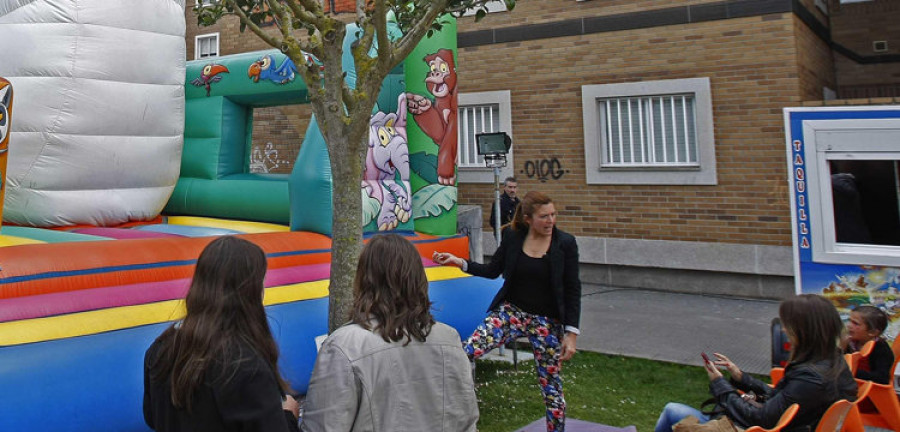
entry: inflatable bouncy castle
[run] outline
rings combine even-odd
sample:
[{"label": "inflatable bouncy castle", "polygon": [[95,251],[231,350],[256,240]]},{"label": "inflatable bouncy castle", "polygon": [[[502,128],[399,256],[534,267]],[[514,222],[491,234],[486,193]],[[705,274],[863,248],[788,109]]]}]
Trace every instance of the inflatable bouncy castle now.
[{"label": "inflatable bouncy castle", "polygon": [[[307,90],[290,59],[275,50],[184,62],[184,3],[176,0],[123,1],[77,0],[67,2],[0,0],[0,45],[5,59],[1,63],[0,102],[0,193],[3,222],[0,231],[0,431],[147,431],[142,418],[143,354],[155,337],[184,314],[183,302],[198,254],[215,236],[238,235],[261,246],[269,259],[264,304],[281,351],[280,367],[295,391],[305,393],[316,354],[315,338],[326,333],[332,210],[328,154],[315,120],[310,122],[292,175],[251,174],[247,164],[252,138],[252,110],[260,107],[308,103]],[[369,236],[388,230],[406,235],[423,255],[436,317],[466,334],[473,330],[500,284],[467,276],[454,268],[435,267],[428,258],[435,249],[468,256],[467,238],[456,235],[455,166],[455,118],[434,118],[434,106],[455,106],[455,40],[455,26],[446,24],[443,32],[427,40],[386,80],[370,122],[370,145],[360,191],[365,206],[360,222]],[[352,73],[352,59],[344,58],[344,69]],[[350,25],[346,47],[357,34]]]}]

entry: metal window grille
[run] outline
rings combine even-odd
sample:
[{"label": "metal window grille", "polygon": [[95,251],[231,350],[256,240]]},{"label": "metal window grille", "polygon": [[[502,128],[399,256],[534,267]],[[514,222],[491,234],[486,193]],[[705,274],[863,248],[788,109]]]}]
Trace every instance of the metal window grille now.
[{"label": "metal window grille", "polygon": [[212,35],[198,37],[196,49],[197,53],[196,58],[199,59],[218,56],[218,35]]},{"label": "metal window grille", "polygon": [[602,167],[699,167],[696,130],[695,98],[693,94],[627,97],[604,99],[597,99],[601,128]]},{"label": "metal window grille", "polygon": [[485,167],[483,157],[478,155],[475,135],[484,132],[498,132],[500,127],[499,110],[499,104],[485,104],[479,105],[460,106],[458,110],[459,116],[458,139],[458,167],[476,167],[481,168]]}]

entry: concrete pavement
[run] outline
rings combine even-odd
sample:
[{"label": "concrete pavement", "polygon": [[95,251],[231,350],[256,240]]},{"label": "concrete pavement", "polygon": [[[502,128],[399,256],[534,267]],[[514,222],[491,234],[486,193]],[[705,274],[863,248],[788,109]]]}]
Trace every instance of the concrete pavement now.
[{"label": "concrete pavement", "polygon": [[578,339],[578,349],[583,350],[700,366],[702,362],[700,352],[719,352],[726,355],[743,370],[753,373],[768,374],[771,364],[771,346],[770,327],[772,319],[777,317],[779,301],[762,300],[613,288],[597,285],[583,285],[581,335]]}]

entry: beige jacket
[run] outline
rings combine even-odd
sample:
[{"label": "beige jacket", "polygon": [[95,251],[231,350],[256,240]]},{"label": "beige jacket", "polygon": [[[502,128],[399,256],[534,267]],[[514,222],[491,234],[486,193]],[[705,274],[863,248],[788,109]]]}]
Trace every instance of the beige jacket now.
[{"label": "beige jacket", "polygon": [[404,347],[403,342],[387,343],[379,336],[355,324],[345,325],[329,336],[323,344],[318,355],[304,406],[301,429],[308,432],[405,432],[439,431],[452,432],[474,431],[479,416],[470,363],[462,348],[459,335],[452,327],[436,322],[425,342],[412,341]]}]

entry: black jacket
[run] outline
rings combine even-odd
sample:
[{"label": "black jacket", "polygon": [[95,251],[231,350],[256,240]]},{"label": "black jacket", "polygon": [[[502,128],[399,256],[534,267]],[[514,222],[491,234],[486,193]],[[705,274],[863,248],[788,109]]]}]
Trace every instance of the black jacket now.
[{"label": "black jacket", "polygon": [[878,340],[874,345],[872,351],[868,357],[860,359],[857,369],[856,378],[875,382],[881,384],[890,384],[892,377],[892,371],[894,360],[893,352],[889,344],[884,340]]},{"label": "black jacket", "polygon": [[[247,346],[241,348],[239,358],[224,362],[215,361],[205,374],[203,384],[196,389],[192,404],[192,413],[177,408],[172,404],[169,382],[158,382],[151,379],[150,367],[159,354],[161,340],[157,339],[146,352],[144,364],[144,391],[143,408],[145,421],[150,428],[162,432],[222,432],[229,431],[262,432],[278,432],[299,431],[298,423],[291,412],[282,410],[282,393],[274,373],[266,361]],[[232,366],[236,361],[238,365],[236,369]]]},{"label": "black jacket", "polygon": [[[740,382],[717,379],[710,383],[710,391],[717,400],[718,404],[726,409],[725,413],[735,424],[743,428],[758,426],[765,428],[771,428],[775,426],[783,413],[793,403],[799,404],[799,410],[795,418],[784,431],[810,431],[814,430],[825,411],[836,401],[842,399],[855,401],[857,393],[857,385],[842,356],[838,359],[844,366],[837,379],[827,379],[827,371],[832,363],[827,360],[817,362],[793,363],[787,366],[784,376],[774,388],[744,373]],[[734,387],[745,392],[751,391],[765,399],[759,407],[743,400]]]},{"label": "black jacket", "polygon": [[[581,291],[581,284],[579,276],[579,257],[577,243],[575,237],[554,227],[548,254],[550,258],[550,278],[552,289],[558,305],[560,319],[564,325],[578,328],[580,319]],[[508,228],[503,231],[501,243],[488,264],[482,264],[467,260],[467,272],[473,275],[494,279],[502,274],[505,280],[503,286],[493,300],[488,310],[495,310],[505,298],[510,289],[518,258],[523,246],[527,232]]]},{"label": "black jacket", "polygon": [[[501,227],[511,222],[515,211],[520,201],[518,198],[511,198],[506,193],[500,194],[500,221]],[[496,214],[496,207],[492,202],[491,209],[491,213],[489,223],[492,228],[497,229],[495,220]]]}]

